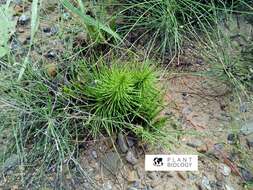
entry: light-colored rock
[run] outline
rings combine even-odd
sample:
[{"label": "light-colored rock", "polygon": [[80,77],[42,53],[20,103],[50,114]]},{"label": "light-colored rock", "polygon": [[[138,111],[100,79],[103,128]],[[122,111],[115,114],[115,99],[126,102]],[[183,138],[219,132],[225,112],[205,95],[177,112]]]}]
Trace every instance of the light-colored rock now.
[{"label": "light-colored rock", "polygon": [[203,190],[212,190],[209,179],[205,176],[204,175],[201,182],[201,186]]},{"label": "light-colored rock", "polygon": [[128,170],[127,179],[129,182],[133,182],[137,180],[138,178],[137,173],[133,170],[129,171]]},{"label": "light-colored rock", "polygon": [[129,163],[133,165],[137,164],[138,161],[133,151],[131,149],[129,150],[128,151],[126,157],[126,159]]},{"label": "light-colored rock", "polygon": [[248,135],[253,133],[253,121],[249,121],[241,127],[240,132],[245,135]]},{"label": "light-colored rock", "polygon": [[219,171],[225,176],[229,176],[231,173],[231,168],[227,166],[227,165],[222,163],[222,164],[219,165]]}]

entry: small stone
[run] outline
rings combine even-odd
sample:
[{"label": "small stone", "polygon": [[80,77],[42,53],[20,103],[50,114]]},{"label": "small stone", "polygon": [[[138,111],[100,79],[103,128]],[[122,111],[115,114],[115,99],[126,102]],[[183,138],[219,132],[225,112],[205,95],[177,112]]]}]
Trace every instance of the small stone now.
[{"label": "small stone", "polygon": [[227,140],[229,144],[235,144],[236,143],[238,139],[238,135],[236,134],[231,134],[233,133],[229,134],[228,133]]},{"label": "small stone", "polygon": [[229,167],[225,164],[220,164],[219,167],[219,171],[225,176],[229,176],[231,172],[231,168]]},{"label": "small stone", "polygon": [[208,150],[208,148],[206,144],[204,144],[200,146],[195,149],[200,153],[206,153]]},{"label": "small stone", "polygon": [[232,102],[235,100],[234,96],[230,96],[229,100]]},{"label": "small stone", "polygon": [[247,136],[246,139],[247,145],[251,148],[253,148],[253,134],[251,134]]},{"label": "small stone", "polygon": [[196,64],[201,65],[203,65],[203,60],[201,59],[197,59],[196,62]]},{"label": "small stone", "polygon": [[248,170],[243,168],[240,168],[241,174],[243,178],[246,182],[253,182],[253,177],[252,173]]},{"label": "small stone", "polygon": [[133,165],[137,164],[138,161],[134,154],[132,150],[128,150],[126,157],[126,159],[129,163]]},{"label": "small stone", "polygon": [[101,190],[112,190],[113,188],[112,183],[109,181],[107,181],[107,182],[103,184],[103,189]]},{"label": "small stone", "polygon": [[55,59],[56,57],[56,53],[52,50],[50,50],[45,56],[46,58],[51,59]]},{"label": "small stone", "polygon": [[190,141],[185,144],[191,147],[195,148],[199,147],[203,145],[203,142],[201,140],[197,139],[191,139]]},{"label": "small stone", "polygon": [[127,178],[127,179],[129,182],[133,182],[137,180],[137,175],[135,171],[133,169],[132,171],[128,171]]},{"label": "small stone", "polygon": [[241,133],[245,135],[249,135],[249,134],[253,133],[253,121],[250,121],[248,122],[242,126],[242,128],[240,130]]},{"label": "small stone", "polygon": [[92,149],[91,154],[94,159],[97,159],[98,157],[97,153],[94,149],[93,151]]},{"label": "small stone", "polygon": [[185,96],[183,97],[187,96],[187,93],[186,92],[182,92],[182,96]]},{"label": "small stone", "polygon": [[50,27],[44,27],[43,30],[44,33],[50,33],[51,29]]},{"label": "small stone", "polygon": [[20,25],[25,25],[29,22],[30,18],[30,17],[24,14],[23,14],[19,17],[18,22]]},{"label": "small stone", "polygon": [[124,153],[126,153],[128,150],[127,141],[126,143],[125,136],[121,133],[118,134],[117,142],[121,151]]},{"label": "small stone", "polygon": [[205,190],[211,190],[211,187],[209,179],[205,176],[202,178],[201,185],[202,189]]},{"label": "small stone", "polygon": [[227,106],[223,101],[221,104],[220,102],[220,108],[223,112]]},{"label": "small stone", "polygon": [[132,186],[136,188],[140,188],[141,187],[141,183],[140,180],[137,180],[133,182]]},{"label": "small stone", "polygon": [[58,32],[58,28],[55,26],[51,27],[52,28],[48,27],[44,27],[43,29],[43,32],[50,36],[53,35],[54,35]]}]

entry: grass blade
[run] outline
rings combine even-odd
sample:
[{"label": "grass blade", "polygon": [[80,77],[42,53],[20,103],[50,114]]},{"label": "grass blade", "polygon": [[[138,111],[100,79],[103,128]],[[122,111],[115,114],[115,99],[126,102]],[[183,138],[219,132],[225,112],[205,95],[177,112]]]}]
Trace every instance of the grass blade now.
[{"label": "grass blade", "polygon": [[31,36],[29,49],[27,55],[25,59],[22,67],[19,73],[18,80],[19,81],[21,80],[26,68],[28,63],[29,63],[29,59],[31,47],[34,39],[35,34],[38,28],[38,14],[39,10],[38,3],[39,5],[39,0],[33,0],[32,4],[32,8],[31,23]]},{"label": "grass blade", "polygon": [[64,7],[71,11],[74,14],[78,15],[81,19],[84,24],[85,25],[89,27],[93,27],[99,31],[99,30],[103,30],[105,32],[109,34],[116,39],[122,41],[119,35],[109,27],[105,25],[96,19],[95,19],[88,15],[82,13],[82,11],[74,6],[69,0],[61,0],[62,3]]}]

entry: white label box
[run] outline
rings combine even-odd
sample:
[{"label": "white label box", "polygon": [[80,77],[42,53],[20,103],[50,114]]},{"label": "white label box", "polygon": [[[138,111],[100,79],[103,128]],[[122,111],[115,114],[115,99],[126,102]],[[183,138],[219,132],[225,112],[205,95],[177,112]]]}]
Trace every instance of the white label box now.
[{"label": "white label box", "polygon": [[198,171],[198,155],[145,155],[145,170],[148,171]]}]

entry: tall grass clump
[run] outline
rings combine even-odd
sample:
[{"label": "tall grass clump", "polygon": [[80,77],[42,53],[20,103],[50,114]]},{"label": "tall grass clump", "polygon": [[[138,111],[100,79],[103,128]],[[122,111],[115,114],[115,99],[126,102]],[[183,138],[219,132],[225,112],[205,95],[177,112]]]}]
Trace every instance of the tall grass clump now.
[{"label": "tall grass clump", "polygon": [[163,117],[159,115],[162,109],[163,94],[158,84],[158,77],[156,71],[151,65],[134,63],[129,62],[124,64],[114,63],[111,67],[104,65],[97,69],[93,70],[90,82],[85,82],[73,83],[72,87],[65,90],[75,99],[83,99],[86,103],[83,108],[90,111],[91,117],[87,123],[93,134],[96,135],[100,132],[103,131],[109,134],[120,131],[132,133],[138,136],[141,130],[143,130],[152,136],[152,132],[156,132],[160,130],[165,121]]},{"label": "tall grass clump", "polygon": [[160,113],[163,107],[163,95],[158,84],[156,72],[154,68],[145,64],[135,63],[116,64],[110,67],[105,64],[101,66],[93,67],[83,61],[77,61],[64,71],[68,75],[63,74],[59,71],[55,77],[49,76],[45,69],[28,64],[20,81],[15,80],[20,71],[6,64],[2,65],[1,73],[4,77],[0,79],[0,104],[4,109],[0,114],[0,118],[5,118],[1,130],[12,130],[12,138],[5,152],[5,156],[18,153],[22,165],[26,171],[32,171],[31,163],[35,164],[39,167],[35,172],[34,178],[42,176],[54,167],[60,176],[64,163],[77,163],[79,144],[86,139],[91,139],[96,137],[100,134],[108,136],[114,135],[117,132],[121,131],[135,135],[141,139],[152,143],[157,142],[161,139],[161,135],[165,136],[162,131],[165,121],[164,117]]},{"label": "tall grass clump", "polygon": [[135,40],[142,40],[148,48],[155,50],[163,55],[167,52],[179,52],[185,36],[188,38],[191,30],[201,31],[200,26],[204,26],[207,28],[212,27],[214,17],[213,10],[223,12],[224,8],[225,7],[232,10],[237,8],[241,3],[241,1],[230,2],[197,0],[153,0],[151,1],[147,0],[143,1],[139,0],[121,0],[123,8],[120,13],[121,19],[119,27],[119,31],[131,36],[132,35]]},{"label": "tall grass clump", "polygon": [[[197,37],[200,43],[200,47],[198,52],[209,65],[208,74],[219,79],[224,82],[233,89],[237,91],[241,95],[246,95],[253,90],[253,66],[252,62],[253,58],[253,39],[251,34],[253,25],[246,19],[248,15],[253,15],[243,13],[236,15],[230,12],[214,22],[217,24],[214,26],[212,31],[206,31],[202,38]],[[252,6],[251,9],[253,10]]]},{"label": "tall grass clump", "polygon": [[[73,117],[69,112],[67,107],[68,101],[60,92],[60,84],[56,82],[56,80],[49,78],[44,70],[28,64],[21,80],[19,81],[16,80],[19,73],[20,72],[13,67],[11,67],[6,64],[6,68],[1,71],[5,73],[5,78],[0,81],[1,96],[0,99],[0,105],[4,106],[4,112],[0,113],[1,117],[5,118],[4,121],[3,130],[7,130],[11,134],[8,145],[6,148],[5,155],[7,157],[11,154],[19,154],[20,164],[24,167],[24,171],[34,172],[34,178],[42,177],[46,173],[50,172],[50,167],[54,167],[57,171],[61,171],[62,166],[66,160],[70,161],[76,158],[72,156],[76,150],[75,135],[81,133],[78,128]],[[33,167],[29,167],[34,164],[38,166],[35,171]]]}]

